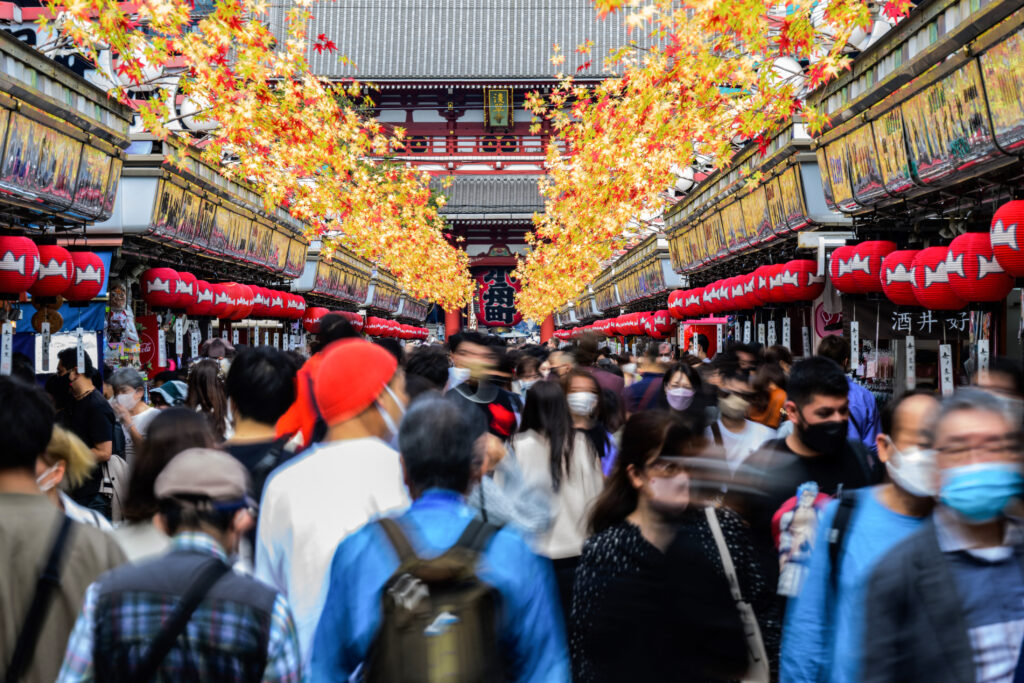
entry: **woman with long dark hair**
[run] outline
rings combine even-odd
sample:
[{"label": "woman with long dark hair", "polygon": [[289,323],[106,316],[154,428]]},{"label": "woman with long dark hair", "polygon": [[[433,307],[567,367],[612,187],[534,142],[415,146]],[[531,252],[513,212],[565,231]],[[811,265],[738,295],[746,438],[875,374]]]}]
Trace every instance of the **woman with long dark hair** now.
[{"label": "woman with long dark hair", "polygon": [[205,415],[219,443],[231,437],[233,433],[223,379],[220,376],[220,364],[215,359],[203,359],[191,366],[188,377],[188,391],[185,406]]},{"label": "woman with long dark hair", "polygon": [[[725,567],[707,511],[714,485],[702,471],[703,461],[698,459],[707,445],[702,433],[691,428],[679,416],[667,411],[646,411],[632,415],[625,426],[618,461],[592,511],[590,521],[591,537],[586,541],[576,574],[568,629],[575,681],[664,680],[725,680],[743,677],[747,664],[747,646],[735,601],[730,593]],[[742,599],[753,604],[769,652],[777,652],[779,621],[772,616],[772,593],[754,553],[743,519],[726,509],[711,508],[736,571]]]},{"label": "woman with long dark hair", "polygon": [[[519,431],[513,438],[511,446],[527,487],[546,492],[549,497],[552,517],[550,528],[537,535],[535,547],[538,553],[553,559],[564,608],[568,607],[574,571],[584,540],[589,506],[603,488],[603,480],[598,453],[594,451],[584,432],[575,429],[565,395],[558,382],[536,382],[529,390]],[[599,391],[596,382],[590,378],[595,391]]]},{"label": "woman with long dark hair", "polygon": [[692,431],[699,433],[706,424],[706,402],[703,392],[703,384],[699,374],[692,366],[684,362],[680,362],[669,367],[664,374],[661,390],[661,407],[675,414],[683,420]]},{"label": "woman with long dark hair", "polygon": [[189,448],[215,448],[217,441],[205,416],[195,411],[180,407],[173,407],[161,411],[149,424],[146,437],[132,464],[129,475],[127,496],[123,508],[124,524],[115,530],[115,536],[130,561],[161,553],[169,542],[168,538],[153,526],[152,519],[158,511],[158,505],[154,490],[155,480],[165,466],[175,455]]}]

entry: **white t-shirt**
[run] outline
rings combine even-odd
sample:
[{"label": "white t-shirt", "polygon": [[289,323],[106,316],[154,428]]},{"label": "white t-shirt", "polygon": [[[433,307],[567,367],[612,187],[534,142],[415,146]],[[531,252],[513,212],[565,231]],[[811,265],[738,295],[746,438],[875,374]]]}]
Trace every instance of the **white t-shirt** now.
[{"label": "white t-shirt", "polygon": [[[132,417],[132,421],[136,429],[141,436],[145,437],[149,424],[160,412],[158,409],[150,407],[140,413]],[[131,431],[126,425],[122,424],[121,427],[125,436],[125,459],[129,464],[133,464],[135,455],[137,451],[137,447],[132,438]]]},{"label": "white t-shirt", "polygon": [[362,438],[330,442],[314,447],[274,472],[266,484],[260,508],[255,551],[255,576],[281,591],[288,600],[294,614],[303,660],[308,666],[314,636],[326,597],[329,571],[336,548],[344,538],[376,517],[407,507],[410,501],[403,477],[399,454],[378,438]]},{"label": "white t-shirt", "polygon": [[[755,452],[767,441],[775,438],[775,431],[764,425],[749,420],[745,420],[744,430],[739,433],[734,433],[727,429],[719,418],[717,422],[721,436],[726,459],[732,472],[734,472]],[[710,442],[714,442],[713,431],[709,427],[705,433]]]}]

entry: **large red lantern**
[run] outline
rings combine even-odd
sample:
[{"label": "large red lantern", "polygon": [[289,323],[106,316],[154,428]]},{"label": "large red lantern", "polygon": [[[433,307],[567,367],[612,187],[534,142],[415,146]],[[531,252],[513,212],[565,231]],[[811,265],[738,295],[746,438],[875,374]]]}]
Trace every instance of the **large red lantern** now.
[{"label": "large red lantern", "polygon": [[914,259],[913,264],[914,273],[913,278],[914,284],[913,288],[914,294],[920,305],[926,308],[934,310],[957,310],[965,307],[968,303],[956,294],[950,284],[947,268],[948,247],[930,247],[920,251]]},{"label": "large red lantern", "polygon": [[840,246],[831,253],[829,265],[830,278],[835,289],[843,293],[854,294],[862,293],[854,271],[860,264],[855,255],[855,245]]},{"label": "large red lantern", "polygon": [[995,258],[1005,271],[1012,276],[1017,277],[1024,276],[1024,237],[1021,233],[1021,224],[1024,220],[1024,200],[1013,200],[1001,206],[995,213],[992,220],[990,231],[990,241]]},{"label": "large red lantern", "polygon": [[211,288],[214,293],[214,300],[213,315],[220,319],[232,318],[235,306],[235,301],[234,290],[227,285],[223,284],[211,284]]},{"label": "large red lantern", "polygon": [[766,267],[759,279],[763,277],[766,283],[766,287],[764,290],[764,298],[766,303],[784,303],[786,300],[783,290],[784,281],[783,272],[786,268],[786,264],[777,264]]},{"label": "large red lantern", "polygon": [[747,308],[757,308],[765,304],[764,293],[757,285],[758,274],[756,269],[754,272],[742,277],[741,280],[744,292],[744,302]]},{"label": "large red lantern", "polygon": [[368,316],[365,321],[364,330],[367,335],[375,337],[382,336],[387,328],[384,320],[374,316]]},{"label": "large red lantern", "polygon": [[254,304],[254,300],[251,288],[247,285],[238,283],[232,283],[234,286],[234,292],[236,304],[235,310],[232,313],[231,319],[234,321],[240,321],[248,317],[252,312]]},{"label": "large red lantern", "polygon": [[196,295],[194,302],[186,307],[186,313],[190,316],[202,317],[213,316],[215,311],[214,300],[215,293],[212,285],[204,280],[197,280],[195,287]]},{"label": "large red lantern", "polygon": [[685,298],[686,290],[675,290],[670,293],[667,301],[669,314],[674,318],[681,319],[685,316],[683,312],[683,302]]},{"label": "large red lantern", "polygon": [[885,296],[896,305],[920,305],[914,293],[914,267],[913,263],[920,250],[898,250],[892,252],[883,259],[880,279]]},{"label": "large red lantern", "polygon": [[860,293],[875,293],[883,291],[880,277],[882,260],[888,255],[897,249],[896,243],[888,240],[869,240],[861,243],[855,247],[854,254],[855,266],[852,271]]},{"label": "large red lantern", "polygon": [[28,291],[36,281],[40,265],[40,253],[35,243],[27,237],[17,236],[0,236],[0,294],[20,294]]},{"label": "large red lantern", "polygon": [[959,236],[951,242],[946,262],[946,268],[950,285],[956,295],[967,302],[991,302],[1004,300],[1013,288],[1015,283],[1015,278],[1006,273],[995,258],[989,233],[968,233]]},{"label": "large red lantern", "polygon": [[663,339],[671,335],[677,325],[668,310],[658,310],[646,319],[646,331],[648,335],[655,339]]},{"label": "large red lantern", "polygon": [[177,298],[176,304],[174,308],[185,310],[196,300],[196,286],[198,279],[192,273],[178,271],[178,280],[175,284],[174,290]]},{"label": "large red lantern", "polygon": [[172,308],[176,306],[178,299],[178,295],[176,291],[176,285],[179,280],[178,272],[168,267],[158,267],[146,270],[140,277],[140,285],[142,297],[150,306],[158,308]]},{"label": "large red lantern", "polygon": [[298,320],[302,318],[306,308],[306,304],[304,298],[295,294],[285,294],[285,311],[284,318],[290,320]]},{"label": "large red lantern", "polygon": [[27,291],[35,297],[54,297],[63,293],[71,283],[74,275],[74,269],[71,254],[65,248],[55,245],[43,245],[38,247],[39,269],[36,281]]},{"label": "large red lantern", "polygon": [[302,320],[303,326],[307,332],[315,334],[319,332],[321,319],[329,313],[328,309],[321,307],[309,307],[306,311]]},{"label": "large red lantern", "polygon": [[745,283],[748,276],[742,275],[731,278],[731,302],[734,309],[739,310],[743,310],[751,307],[745,288]]},{"label": "large red lantern", "polygon": [[268,290],[260,286],[250,285],[253,296],[253,308],[250,317],[255,318],[266,318],[270,316],[270,296]]},{"label": "large red lantern", "polygon": [[781,271],[782,293],[785,302],[801,302],[812,301],[822,294],[825,285],[824,277],[817,274],[817,262],[810,259],[799,259],[787,262]]},{"label": "large red lantern", "polygon": [[97,296],[102,289],[105,275],[105,266],[100,256],[92,252],[71,252],[74,271],[74,275],[71,283],[62,295],[68,302],[83,302],[90,301]]},{"label": "large red lantern", "polygon": [[284,293],[276,290],[267,290],[267,293],[269,301],[269,310],[268,317],[275,318],[283,318],[286,312]]},{"label": "large red lantern", "polygon": [[704,303],[703,299],[704,287],[687,290],[683,301],[683,309],[684,317],[698,317],[704,314]]}]

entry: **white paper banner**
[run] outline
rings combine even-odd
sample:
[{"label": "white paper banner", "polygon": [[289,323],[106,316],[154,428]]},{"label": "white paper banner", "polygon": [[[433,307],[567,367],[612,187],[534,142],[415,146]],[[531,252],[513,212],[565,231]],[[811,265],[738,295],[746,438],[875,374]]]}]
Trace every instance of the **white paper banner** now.
[{"label": "white paper banner", "polygon": [[942,343],[939,347],[939,360],[940,372],[941,394],[945,397],[952,396],[954,392],[953,366],[951,345]]},{"label": "white paper banner", "polygon": [[289,350],[293,351],[299,348],[299,334],[291,334],[291,342]]},{"label": "white paper banner", "polygon": [[766,341],[766,327],[764,323],[759,323],[757,329],[757,339],[759,344],[764,345]]},{"label": "white paper banner", "polygon": [[229,339],[229,333],[227,327],[227,326],[222,323],[221,332],[221,337],[224,341],[228,341]]},{"label": "white paper banner", "polygon": [[791,320],[787,317],[782,319],[782,345],[791,351],[792,351],[791,342]]},{"label": "white paper banner", "polygon": [[990,365],[990,343],[989,339],[979,339],[977,344],[978,364],[978,371],[987,373]]},{"label": "white paper banner", "polygon": [[238,346],[240,337],[239,332],[237,328],[232,328],[232,344]]},{"label": "white paper banner", "polygon": [[12,368],[13,338],[13,325],[8,322],[2,322],[2,333],[0,333],[0,375],[6,376],[11,374]]},{"label": "white paper banner", "polygon": [[182,317],[176,318],[174,323],[175,341],[175,349],[177,354],[182,354],[184,347],[184,329]]},{"label": "white paper banner", "polygon": [[76,369],[78,373],[84,373],[86,369],[84,337],[84,331],[81,327],[76,330]]},{"label": "white paper banner", "polygon": [[913,336],[907,336],[905,339],[905,345],[906,357],[905,361],[906,387],[908,390],[916,388],[916,350],[915,341]]},{"label": "white paper banner", "polygon": [[199,356],[200,334],[199,328],[193,327],[190,333],[190,354],[193,359]]},{"label": "white paper banner", "polygon": [[802,329],[802,343],[803,357],[807,358],[811,356],[810,331],[808,327],[804,326]]},{"label": "white paper banner", "polygon": [[49,322],[43,322],[41,325],[41,362],[43,372],[50,372],[50,365],[49,361],[50,357],[51,341],[51,326]]},{"label": "white paper banner", "polygon": [[724,336],[725,324],[717,324],[716,327],[716,353],[720,353],[724,348]]},{"label": "white paper banner", "polygon": [[161,327],[158,331],[158,337],[157,341],[158,349],[158,365],[163,368],[167,365],[166,342],[166,335],[164,330]]},{"label": "white paper banner", "polygon": [[752,322],[749,320],[744,321],[743,342],[745,344],[750,344],[752,335]]},{"label": "white paper banner", "polygon": [[273,347],[279,349],[280,349],[280,333],[278,332],[274,332],[273,337]]},{"label": "white paper banner", "polygon": [[773,319],[772,321],[769,321],[767,331],[767,342],[768,346],[774,346],[777,344],[776,323]]},{"label": "white paper banner", "polygon": [[859,374],[860,358],[860,344],[859,321],[851,321],[850,326],[851,368],[855,375]]}]

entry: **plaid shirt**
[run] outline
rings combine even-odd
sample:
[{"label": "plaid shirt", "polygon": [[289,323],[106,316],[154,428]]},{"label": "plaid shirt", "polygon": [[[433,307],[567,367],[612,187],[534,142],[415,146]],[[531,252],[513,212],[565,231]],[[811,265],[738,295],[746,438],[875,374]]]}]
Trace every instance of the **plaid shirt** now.
[{"label": "plaid shirt", "polygon": [[[271,613],[266,666],[261,681],[295,683],[301,679],[301,660],[294,622],[284,597],[278,592],[274,601]],[[91,584],[86,593],[85,601],[70,638],[62,667],[57,680],[61,683],[95,680],[94,657],[96,626],[99,619],[107,619],[111,616],[97,614],[99,582]],[[244,615],[233,611],[231,603],[219,603],[216,612],[202,605],[196,610],[185,631],[189,643],[200,643],[209,637],[208,626],[215,623],[220,637],[229,637]],[[172,540],[171,551],[185,550],[207,554],[229,562],[223,550],[208,534],[189,532],[176,535]],[[157,603],[158,596],[141,595],[134,599],[119,617],[124,623],[151,623],[159,626],[160,620],[146,620],[146,616],[157,610],[166,610],[166,605]],[[175,669],[174,660],[180,660],[183,656],[179,648],[173,648],[165,661],[164,670]],[[189,652],[200,652],[202,647],[190,647]],[[152,632],[147,640],[155,638],[157,632]]]}]

